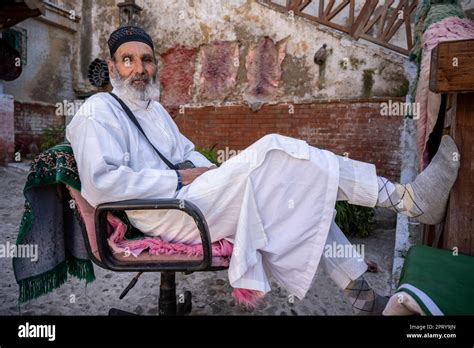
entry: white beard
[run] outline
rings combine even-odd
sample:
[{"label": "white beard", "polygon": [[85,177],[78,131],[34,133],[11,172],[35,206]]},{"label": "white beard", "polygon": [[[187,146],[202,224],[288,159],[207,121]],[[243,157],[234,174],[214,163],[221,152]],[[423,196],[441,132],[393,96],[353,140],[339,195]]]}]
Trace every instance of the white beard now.
[{"label": "white beard", "polygon": [[130,99],[135,100],[145,101],[153,99],[154,100],[158,100],[160,96],[160,90],[159,86],[156,82],[156,77],[149,78],[144,88],[138,88],[132,85],[135,80],[141,79],[144,77],[130,76],[125,79],[119,75],[114,65],[113,74],[110,75],[110,81],[113,88],[117,90],[118,93],[127,97]]}]

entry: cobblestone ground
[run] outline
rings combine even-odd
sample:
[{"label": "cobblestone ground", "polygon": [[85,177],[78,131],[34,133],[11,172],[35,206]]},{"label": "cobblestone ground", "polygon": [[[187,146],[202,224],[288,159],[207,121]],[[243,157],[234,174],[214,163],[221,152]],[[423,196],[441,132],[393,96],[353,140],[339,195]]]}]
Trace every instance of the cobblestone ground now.
[{"label": "cobblestone ground", "polygon": [[[143,315],[157,315],[158,309],[159,273],[144,273],[137,284],[122,301],[118,299],[120,294],[134,274],[111,272],[95,266],[96,280],[85,287],[85,282],[72,278],[60,288],[49,294],[41,297],[21,306],[17,305],[18,287],[14,278],[11,258],[0,258],[0,315],[107,315],[109,309],[113,307]],[[263,303],[251,312],[241,309],[232,298],[226,271],[199,273],[188,275],[177,274],[177,291],[178,295],[189,289],[193,294],[193,315],[352,315],[351,306],[345,299],[342,292],[323,271],[318,270],[312,288],[303,300],[294,299],[293,304],[285,290],[281,288],[273,281],[271,283],[272,291],[266,295]],[[395,214],[378,212],[376,225],[369,238],[350,238],[351,242],[365,244],[366,259],[377,263],[379,267],[378,273],[367,273],[366,278],[379,293],[386,295],[390,294],[390,275],[392,267],[395,226]],[[26,172],[10,167],[0,167],[0,244],[14,243],[17,235],[19,223],[23,210],[24,199],[22,191],[26,178]]]}]

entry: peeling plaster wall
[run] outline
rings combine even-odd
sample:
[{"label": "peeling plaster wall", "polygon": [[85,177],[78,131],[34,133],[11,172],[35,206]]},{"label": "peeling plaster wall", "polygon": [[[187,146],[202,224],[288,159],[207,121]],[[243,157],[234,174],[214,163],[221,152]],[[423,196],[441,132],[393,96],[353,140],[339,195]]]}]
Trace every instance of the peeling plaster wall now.
[{"label": "peeling plaster wall", "polygon": [[[123,1],[109,0],[103,0],[101,1],[92,1],[92,10],[91,12],[92,16],[91,20],[92,22],[92,35],[91,39],[92,47],[92,56],[104,59],[108,58],[108,50],[107,41],[110,35],[119,25],[118,7],[115,5]],[[154,2],[153,7],[157,8],[157,2]]]},{"label": "peeling plaster wall", "polygon": [[13,28],[21,28],[27,30],[27,61],[19,78],[13,81],[4,82],[4,90],[6,94],[14,95],[15,100],[23,102],[36,102],[52,104],[65,99],[74,99],[75,95],[73,88],[73,71],[72,67],[74,36],[71,32],[52,26],[31,17]]},{"label": "peeling plaster wall", "polygon": [[77,52],[75,61],[74,78],[75,78],[74,85],[76,94],[82,96],[88,96],[97,92],[97,89],[91,85],[88,79],[88,69],[90,64],[94,59],[99,58],[104,60],[108,59],[107,40],[109,36],[119,25],[118,7],[115,5],[123,1],[107,0],[96,1],[90,0],[83,0],[81,4],[81,11],[82,15],[80,32],[76,40],[77,44]]},{"label": "peeling plaster wall", "polygon": [[[77,97],[75,86],[76,81],[77,55],[79,48],[77,44],[77,39],[80,34],[79,27],[81,13],[80,0],[57,0],[46,3],[46,12],[43,16],[27,19],[11,28],[26,33],[26,62],[18,79],[4,83],[4,91],[14,98],[14,107],[14,146],[15,152],[19,151],[23,156],[37,152],[41,142],[41,135],[46,128],[54,126],[63,126],[69,119],[56,114],[56,104],[65,100],[73,100]],[[7,160],[12,161],[14,157],[10,156]]]},{"label": "peeling plaster wall", "polygon": [[[225,102],[242,103],[247,81],[245,74],[245,58],[250,46],[256,44],[263,36],[269,36],[275,43],[288,37],[286,56],[282,63],[282,78],[278,87],[281,95],[270,103],[282,102],[303,103],[322,99],[367,97],[374,96],[399,96],[405,89],[407,83],[403,73],[403,56],[372,44],[362,41],[356,42],[349,37],[332,29],[316,25],[298,17],[291,20],[284,14],[250,0],[215,1],[197,0],[163,0],[159,6],[155,0],[137,0],[137,4],[144,9],[141,14],[142,24],[152,37],[158,54],[162,54],[172,48],[179,46],[191,49],[217,41],[238,41],[240,45],[240,60],[236,84]],[[92,43],[93,55],[103,58],[107,57],[106,39],[110,33],[118,24],[118,9],[115,4],[119,1],[108,0],[95,5]],[[314,53],[325,43],[328,47],[328,55],[322,76],[320,76],[320,67],[313,62]],[[200,96],[198,88],[193,88],[190,105],[203,104],[220,104],[220,100],[208,100]],[[344,70],[340,65],[343,59],[364,61],[356,67],[352,65]],[[369,90],[364,80],[364,70],[371,70],[373,81]],[[200,71],[200,63],[197,59],[195,71]]]},{"label": "peeling plaster wall", "polygon": [[[351,98],[365,96],[398,96],[406,84],[402,66],[404,57],[374,45],[355,41],[343,34],[322,26],[317,26],[301,18],[289,20],[287,16],[253,1],[236,0],[232,1],[163,1],[166,5],[158,7],[153,6],[153,1],[138,1],[144,9],[142,17],[144,26],[149,30],[156,43],[159,52],[177,45],[195,47],[215,41],[237,41],[241,42],[242,59],[251,45],[256,43],[262,36],[269,36],[276,42],[289,37],[285,59],[282,64],[283,75],[280,87],[284,93],[276,102],[310,102],[317,99],[338,98]],[[313,63],[313,56],[323,43],[327,43],[329,52],[324,71],[324,83],[321,83],[320,67]],[[373,70],[373,85],[368,95],[364,93],[364,70]],[[363,60],[364,64],[346,69],[342,69],[339,62],[345,58]],[[246,88],[246,80],[239,80],[235,89],[240,92]],[[242,102],[242,93],[236,93],[231,101]],[[240,61],[240,69],[245,69],[245,62]],[[194,96],[193,100],[200,103],[199,96]]]}]

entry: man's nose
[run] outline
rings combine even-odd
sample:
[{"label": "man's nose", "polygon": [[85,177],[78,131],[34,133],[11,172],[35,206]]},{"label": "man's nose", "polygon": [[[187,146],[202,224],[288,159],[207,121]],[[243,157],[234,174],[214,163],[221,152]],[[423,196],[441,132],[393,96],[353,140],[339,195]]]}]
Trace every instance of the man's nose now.
[{"label": "man's nose", "polygon": [[144,73],[145,72],[145,68],[144,67],[143,62],[139,61],[134,64],[134,69],[133,69],[135,74],[139,74],[140,75]]}]

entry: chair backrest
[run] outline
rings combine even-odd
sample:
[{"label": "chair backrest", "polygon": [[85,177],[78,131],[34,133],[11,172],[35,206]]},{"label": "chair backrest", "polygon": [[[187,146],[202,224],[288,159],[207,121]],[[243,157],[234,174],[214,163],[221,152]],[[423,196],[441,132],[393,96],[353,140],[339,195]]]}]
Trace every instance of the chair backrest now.
[{"label": "chair backrest", "polygon": [[101,261],[98,249],[96,237],[95,232],[95,208],[88,203],[77,190],[67,186],[69,192],[76,205],[77,211],[79,214],[78,218],[82,220],[81,222],[85,228],[87,236],[88,241],[90,246],[91,252],[97,260]]}]

